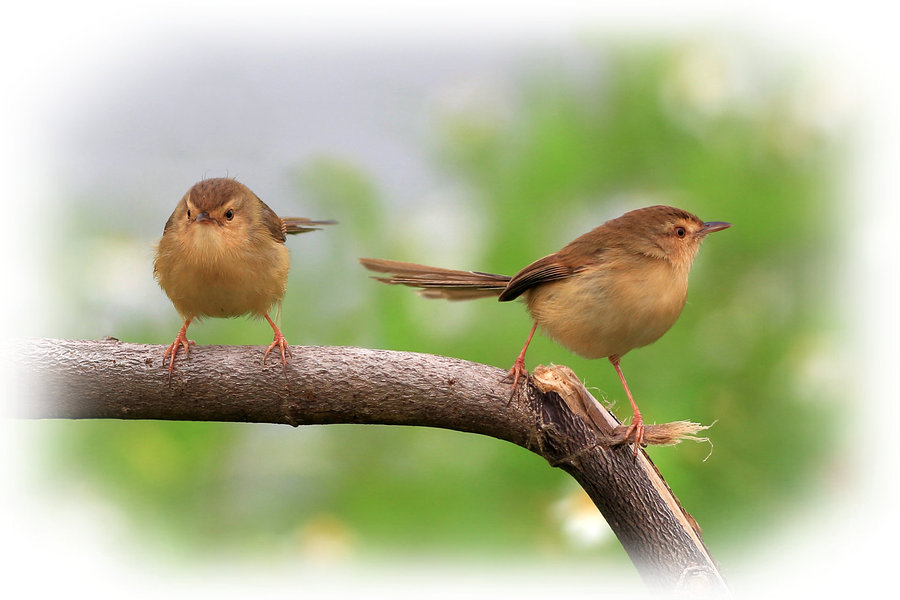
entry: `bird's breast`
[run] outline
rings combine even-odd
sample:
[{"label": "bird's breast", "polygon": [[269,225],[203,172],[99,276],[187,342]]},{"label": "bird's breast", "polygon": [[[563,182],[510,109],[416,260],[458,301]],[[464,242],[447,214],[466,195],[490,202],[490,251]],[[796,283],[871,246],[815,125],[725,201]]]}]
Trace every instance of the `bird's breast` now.
[{"label": "bird's breast", "polygon": [[202,235],[184,238],[179,242],[165,243],[165,236],[158,249],[156,265],[157,279],[181,315],[220,317],[238,316],[249,313],[261,315],[267,312],[284,297],[289,266],[288,249],[275,241],[247,239],[239,243],[230,243],[214,236],[217,232],[210,226],[198,232]]},{"label": "bird's breast", "polygon": [[526,300],[531,315],[547,335],[577,354],[590,358],[621,356],[632,349],[652,343],[665,333],[676,321],[685,303],[687,288],[687,273],[682,273],[668,262],[660,260],[649,260],[638,263],[608,264],[588,267],[569,278],[540,285],[531,290]]}]

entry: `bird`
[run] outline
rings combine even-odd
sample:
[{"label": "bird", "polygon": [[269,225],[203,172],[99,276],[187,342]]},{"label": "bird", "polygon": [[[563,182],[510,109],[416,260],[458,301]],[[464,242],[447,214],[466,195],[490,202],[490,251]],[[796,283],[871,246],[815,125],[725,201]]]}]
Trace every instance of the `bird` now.
[{"label": "bird", "polygon": [[232,178],[211,178],[199,181],[186,192],[165,224],[162,236],[156,247],[153,269],[155,278],[182,318],[184,324],[163,356],[163,365],[167,358],[170,381],[178,351],[183,347],[186,360],[195,341],[186,338],[187,327],[194,321],[207,317],[221,318],[248,315],[265,318],[273,330],[274,336],[263,357],[264,364],[273,348],[279,348],[284,374],[288,355],[292,355],[286,339],[269,314],[279,309],[285,293],[289,266],[289,253],[285,244],[287,235],[313,231],[337,221],[300,218],[281,218],[245,185]]},{"label": "bird", "polygon": [[615,369],[631,405],[632,419],[623,439],[633,441],[635,457],[644,439],[644,420],[620,366],[621,359],[628,351],[654,343],[676,322],[686,302],[689,272],[702,241],[711,233],[731,227],[731,223],[720,221],[704,222],[692,213],[671,206],[655,205],[632,210],[608,221],[577,238],[558,251],[532,262],[513,276],[441,268],[393,260],[361,258],[360,263],[369,270],[390,275],[375,278],[385,283],[415,287],[423,297],[456,300],[495,297],[504,302],[522,298],[533,322],[530,332],[508,375],[512,383],[512,398],[523,375],[527,377],[525,354],[537,329],[574,353],[590,359],[607,358]]}]

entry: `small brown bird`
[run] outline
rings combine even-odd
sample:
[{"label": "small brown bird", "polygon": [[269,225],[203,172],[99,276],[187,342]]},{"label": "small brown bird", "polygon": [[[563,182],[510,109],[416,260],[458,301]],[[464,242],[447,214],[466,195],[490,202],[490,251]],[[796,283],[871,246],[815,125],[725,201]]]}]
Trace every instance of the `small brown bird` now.
[{"label": "small brown bird", "polygon": [[163,356],[170,357],[168,369],[171,376],[179,347],[183,347],[187,356],[194,341],[186,338],[186,330],[192,321],[204,317],[233,317],[249,314],[266,319],[274,330],[274,338],[263,356],[263,363],[274,347],[280,348],[283,370],[290,350],[283,335],[269,315],[273,308],[279,308],[285,293],[289,266],[289,253],[285,245],[286,235],[312,231],[336,221],[315,221],[304,218],[280,218],[246,186],[232,179],[216,178],[201,181],[190,188],[167,221],[155,254],[154,275],[183,319],[183,326]]},{"label": "small brown bird", "polygon": [[655,342],[675,323],[686,301],[689,272],[700,245],[707,234],[731,227],[727,222],[704,222],[692,214],[670,206],[652,206],[628,212],[581,236],[560,250],[534,262],[512,277],[487,273],[452,270],[390,260],[360,259],[361,264],[371,270],[392,275],[379,281],[421,288],[423,297],[459,300],[498,296],[500,301],[510,301],[522,296],[534,323],[523,348],[510,371],[514,393],[525,368],[525,353],[538,326],[548,336],[575,353],[588,358],[607,357],[615,368],[633,409],[633,417],[625,439],[633,435],[635,455],[643,439],[643,419],[620,367],[620,360],[628,351]]}]

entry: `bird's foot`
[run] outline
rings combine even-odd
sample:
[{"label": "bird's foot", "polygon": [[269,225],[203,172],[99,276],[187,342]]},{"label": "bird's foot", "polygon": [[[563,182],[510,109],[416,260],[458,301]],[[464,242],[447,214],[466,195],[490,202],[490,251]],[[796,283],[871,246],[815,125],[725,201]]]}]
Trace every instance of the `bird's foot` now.
[{"label": "bird's foot", "polygon": [[265,364],[268,356],[273,349],[277,346],[279,348],[282,362],[283,371],[286,377],[286,370],[287,356],[293,357],[289,346],[284,336],[280,331],[276,330],[273,341],[268,347],[266,351],[265,351],[263,363]]},{"label": "bird's foot", "polygon": [[528,375],[528,371],[525,369],[524,358],[521,356],[516,360],[503,381],[509,381],[512,385],[511,391],[508,401],[511,402],[516,393],[520,379],[527,379]]},{"label": "bird's foot", "polygon": [[186,326],[179,331],[179,332],[172,344],[167,349],[164,354],[163,363],[165,365],[166,359],[171,354],[168,368],[170,381],[173,372],[175,359],[179,349],[183,346],[185,354],[185,359],[189,358],[190,346],[195,345],[195,341],[187,339],[186,334]]},{"label": "bird's foot", "polygon": [[632,422],[625,431],[624,440],[627,441],[633,437],[632,441],[633,445],[633,457],[636,457],[643,443],[644,435],[644,422],[640,412],[635,412],[633,415]]}]

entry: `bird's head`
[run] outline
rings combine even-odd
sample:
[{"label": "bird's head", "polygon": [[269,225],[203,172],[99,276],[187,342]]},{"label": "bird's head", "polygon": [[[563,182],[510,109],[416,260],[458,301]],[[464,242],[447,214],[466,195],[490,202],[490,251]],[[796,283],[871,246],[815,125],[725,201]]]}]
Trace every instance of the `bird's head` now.
[{"label": "bird's head", "polygon": [[230,248],[237,248],[247,243],[260,220],[261,201],[250,189],[236,180],[225,178],[216,178],[200,181],[190,188],[176,208],[166,225],[166,230],[173,228],[182,238],[183,242],[197,250],[218,253]]},{"label": "bird's head", "polygon": [[657,205],[631,211],[607,223],[617,233],[617,237],[623,245],[630,246],[632,250],[656,258],[664,259],[679,267],[689,269],[705,236],[710,233],[731,227],[731,223],[716,221],[704,222],[689,212],[669,206]]}]

